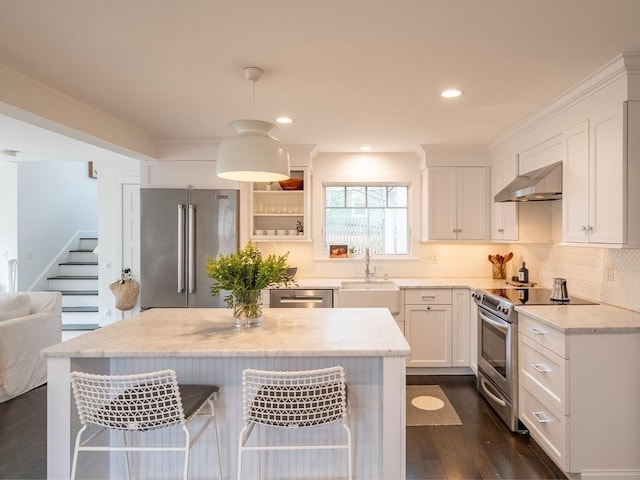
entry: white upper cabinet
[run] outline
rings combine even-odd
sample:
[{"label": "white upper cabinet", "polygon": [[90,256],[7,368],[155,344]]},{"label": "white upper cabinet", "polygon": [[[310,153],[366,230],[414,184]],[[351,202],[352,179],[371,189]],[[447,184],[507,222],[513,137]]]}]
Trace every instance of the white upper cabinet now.
[{"label": "white upper cabinet", "polygon": [[593,115],[588,119],[564,132],[565,158],[563,168],[563,241],[568,243],[595,244],[636,247],[640,245],[640,162],[640,152],[638,134],[640,130],[640,101],[627,101],[612,109]]},{"label": "white upper cabinet", "polygon": [[422,232],[425,240],[486,240],[488,225],[488,194],[487,167],[428,167],[426,171],[427,207],[426,232]]},{"label": "white upper cabinet", "polygon": [[516,158],[511,157],[493,162],[491,168],[491,240],[502,241],[518,241],[518,205],[514,202],[495,202],[492,198],[517,177],[517,167]]}]

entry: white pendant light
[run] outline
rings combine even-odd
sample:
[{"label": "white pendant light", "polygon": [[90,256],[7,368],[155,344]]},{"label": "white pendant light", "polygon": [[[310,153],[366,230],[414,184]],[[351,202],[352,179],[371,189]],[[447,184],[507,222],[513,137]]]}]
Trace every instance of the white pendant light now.
[{"label": "white pendant light", "polygon": [[[229,124],[237,132],[236,136],[230,137],[222,141],[218,148],[216,163],[217,176],[225,179],[252,182],[268,182],[284,180],[290,177],[289,154],[285,146],[270,134],[277,129],[276,125],[270,122],[252,119],[235,120]],[[248,67],[243,70],[246,78],[253,82],[253,112],[255,118],[255,83],[261,76],[263,72],[259,67]]]}]

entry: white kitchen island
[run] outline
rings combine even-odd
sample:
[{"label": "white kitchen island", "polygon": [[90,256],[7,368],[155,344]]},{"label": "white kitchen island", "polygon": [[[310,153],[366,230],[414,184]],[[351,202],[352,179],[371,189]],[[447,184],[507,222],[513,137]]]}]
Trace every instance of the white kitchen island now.
[{"label": "white kitchen island", "polygon": [[[224,478],[235,478],[238,436],[242,423],[242,395],[241,374],[243,369],[303,370],[339,365],[345,368],[350,407],[349,418],[353,442],[354,479],[399,479],[405,477],[405,361],[410,348],[387,309],[265,309],[263,326],[257,328],[236,329],[229,309],[153,309],[44,350],[42,355],[48,359],[48,419],[47,472],[50,479],[69,479],[73,445],[79,424],[69,382],[70,372],[76,370],[105,374],[131,374],[167,368],[176,369],[180,383],[216,384],[220,386],[217,414]],[[262,460],[262,468],[269,478],[346,478],[344,453],[334,451],[273,453]],[[78,466],[82,478],[122,478],[124,474],[122,454],[89,453]],[[139,470],[140,478],[177,478],[183,459],[172,454],[142,454],[134,467]],[[217,478],[214,438],[210,429],[192,450],[190,478]],[[258,457],[249,454],[243,463],[244,478],[258,478]],[[313,438],[312,433],[306,431],[297,433]]]}]

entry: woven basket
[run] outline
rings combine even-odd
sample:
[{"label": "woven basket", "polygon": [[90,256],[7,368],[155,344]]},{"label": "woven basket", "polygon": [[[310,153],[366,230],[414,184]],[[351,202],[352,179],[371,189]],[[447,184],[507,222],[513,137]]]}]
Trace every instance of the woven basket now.
[{"label": "woven basket", "polygon": [[139,292],[139,283],[130,279],[123,281],[116,281],[108,286],[114,295],[116,308],[122,311],[127,311],[133,309],[136,305]]}]

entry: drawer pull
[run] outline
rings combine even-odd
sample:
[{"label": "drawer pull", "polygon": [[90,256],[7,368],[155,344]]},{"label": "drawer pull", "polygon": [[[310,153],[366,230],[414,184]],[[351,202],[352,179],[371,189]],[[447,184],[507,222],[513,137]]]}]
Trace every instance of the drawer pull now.
[{"label": "drawer pull", "polygon": [[529,330],[536,335],[545,335],[546,331],[540,328],[534,327],[530,327]]},{"label": "drawer pull", "polygon": [[427,296],[428,295],[424,295],[420,297],[422,298],[422,300],[433,299],[437,298],[433,295]]},{"label": "drawer pull", "polygon": [[531,367],[540,373],[547,373],[552,371],[553,370],[543,364],[531,364]]},{"label": "drawer pull", "polygon": [[548,419],[544,413],[545,412],[530,412],[533,416],[538,422],[543,424],[552,422],[553,420],[549,418]]}]

